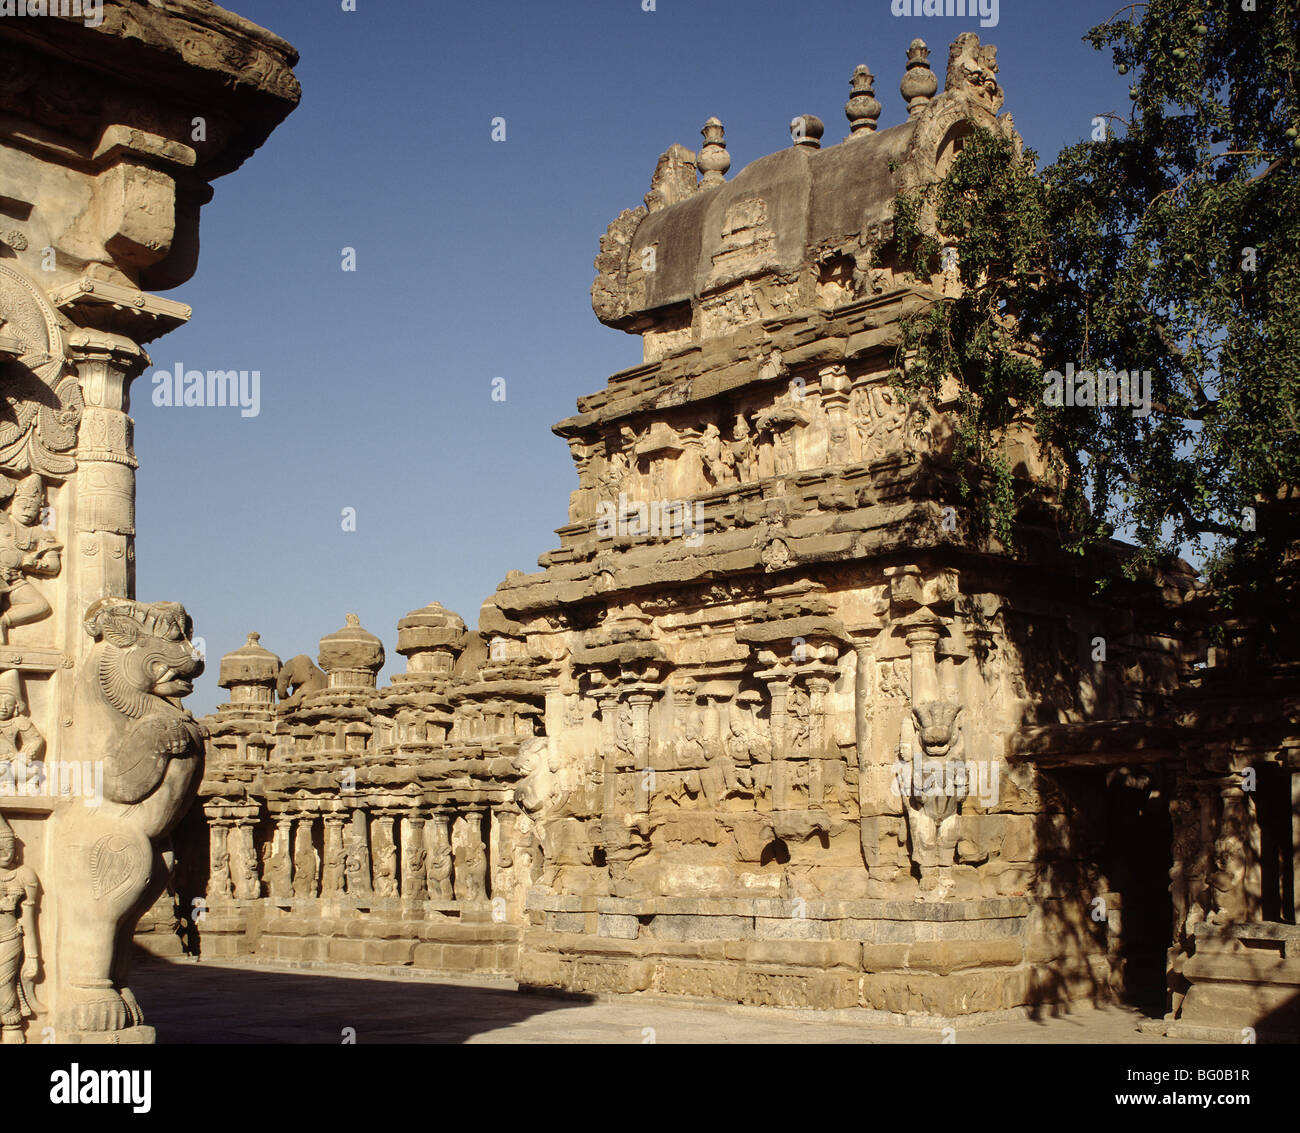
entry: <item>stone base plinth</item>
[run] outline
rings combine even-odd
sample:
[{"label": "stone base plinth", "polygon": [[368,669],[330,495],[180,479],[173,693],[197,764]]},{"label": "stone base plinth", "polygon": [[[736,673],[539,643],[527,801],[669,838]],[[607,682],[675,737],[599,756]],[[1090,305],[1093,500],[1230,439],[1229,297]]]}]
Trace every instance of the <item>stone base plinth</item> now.
[{"label": "stone base plinth", "polygon": [[1106,957],[1088,953],[1049,955],[1036,953],[1033,908],[1025,897],[962,901],[791,901],[760,899],[554,897],[536,893],[528,901],[530,924],[521,941],[518,979],[521,985],[588,993],[644,993],[721,999],[747,1005],[823,1009],[862,1008],[897,1016],[952,1017],[1014,1010],[1069,1001],[1103,1002],[1109,999]]},{"label": "stone base plinth", "polygon": [[407,966],[431,972],[510,974],[517,964],[519,926],[495,921],[491,904],[444,901],[413,902],[377,898],[355,901],[310,899],[237,901],[212,906],[200,927],[201,957],[217,959],[254,957],[265,961]]},{"label": "stone base plinth", "polygon": [[1190,984],[1175,1020],[1170,1020],[1171,1032],[1241,1042],[1249,1029],[1256,1041],[1300,1040],[1300,926],[1274,923],[1249,923],[1224,926],[1198,925],[1194,937],[1194,952],[1183,962],[1182,975]]}]

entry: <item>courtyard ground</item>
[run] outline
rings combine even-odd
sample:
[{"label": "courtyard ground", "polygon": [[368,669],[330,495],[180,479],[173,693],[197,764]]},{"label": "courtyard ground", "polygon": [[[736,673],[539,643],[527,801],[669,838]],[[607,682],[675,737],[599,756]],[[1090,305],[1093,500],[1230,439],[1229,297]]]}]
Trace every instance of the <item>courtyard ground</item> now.
[{"label": "courtyard ground", "polygon": [[824,1013],[638,997],[563,997],[519,991],[514,981],[502,978],[418,978],[411,974],[337,965],[310,969],[186,960],[141,962],[131,982],[161,1043],[458,1043],[683,1044],[744,1043],[933,1044],[946,1040],[969,1044],[1168,1044],[1180,1041],[1139,1030],[1144,1017],[1135,1010],[1116,1007],[1080,1010],[1067,1015],[973,1025],[958,1020],[950,1035],[939,1025],[884,1024],[845,1012]]}]

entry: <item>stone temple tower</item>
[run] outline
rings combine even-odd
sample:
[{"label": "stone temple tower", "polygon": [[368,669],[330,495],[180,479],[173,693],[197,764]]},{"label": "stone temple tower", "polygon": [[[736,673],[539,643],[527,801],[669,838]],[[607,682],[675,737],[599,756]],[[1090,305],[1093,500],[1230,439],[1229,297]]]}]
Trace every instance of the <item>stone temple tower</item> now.
[{"label": "stone temple tower", "polygon": [[955,293],[957,244],[921,279],[902,267],[893,228],[896,197],[940,180],[977,129],[1020,145],[998,84],[995,49],[964,33],[951,45],[943,88],[919,39],[897,63],[903,102],[888,116],[865,64],[849,77],[846,136],[831,144],[821,118],[802,112],[790,121],[791,145],[731,174],[724,123],[707,119],[698,151],[674,144],[658,159],[643,206],[620,213],[601,239],[591,302],[599,320],[643,340],[643,362],[612,377],[554,429],[569,445],[578,475],[558,542],[531,573],[512,570],[481,609],[476,630],[435,602],[412,611],[397,627],[407,671],[375,688],[379,641],[353,624],[321,644],[322,675],[300,665],[304,684],[270,713],[227,705],[212,719],[198,846],[212,846],[204,952],[407,964],[431,970],[512,971],[523,984],[571,989],[698,995],[745,1003],[953,1016],[1152,991],[1163,998],[1170,936],[1171,793],[1183,838],[1228,816],[1212,893],[1202,845],[1178,880],[1177,915],[1196,923],[1239,920],[1250,871],[1235,862],[1251,806],[1227,780],[1172,792],[1186,740],[1167,726],[1200,647],[1182,612],[1197,583],[1181,563],[1136,582],[1123,578],[1118,543],[1085,562],[1062,551],[1047,463],[1028,432],[994,438],[1038,504],[1017,522],[1015,554],[981,529],[960,489],[954,454],[955,381],[932,401],[907,401],[891,382],[904,319]]}]

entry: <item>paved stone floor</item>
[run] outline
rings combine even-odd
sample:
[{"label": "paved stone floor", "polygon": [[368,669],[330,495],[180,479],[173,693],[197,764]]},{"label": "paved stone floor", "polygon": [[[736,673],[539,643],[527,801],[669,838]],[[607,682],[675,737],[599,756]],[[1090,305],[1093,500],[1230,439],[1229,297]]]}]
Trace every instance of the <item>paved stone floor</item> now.
[{"label": "paved stone floor", "polygon": [[[872,1024],[834,1015],[656,999],[562,997],[518,992],[513,981],[502,979],[421,979],[347,967],[300,969],[179,960],[140,962],[131,982],[161,1043],[342,1043],[351,1027],[357,1043],[575,1043],[579,1044],[804,1043],[938,1043],[945,1038],[938,1027]],[[956,1025],[956,1043],[1019,1044],[1164,1044],[1178,1041],[1139,1031],[1140,1012],[1107,1007],[1034,1022],[1028,1019],[984,1025]]]}]

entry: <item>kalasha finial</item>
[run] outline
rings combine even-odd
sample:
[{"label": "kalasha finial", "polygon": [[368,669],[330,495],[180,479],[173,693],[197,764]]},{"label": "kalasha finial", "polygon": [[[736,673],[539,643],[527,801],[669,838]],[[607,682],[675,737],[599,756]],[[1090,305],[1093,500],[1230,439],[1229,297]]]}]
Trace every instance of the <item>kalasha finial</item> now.
[{"label": "kalasha finial", "polygon": [[260,632],[249,632],[247,635],[247,639],[246,644],[250,646],[258,645],[260,641]]},{"label": "kalasha finial", "polygon": [[724,183],[725,175],[731,164],[731,158],[726,149],[723,125],[717,117],[709,117],[701,131],[705,143],[697,156],[697,165],[702,175],[700,184],[703,189]]},{"label": "kalasha finial", "polygon": [[870,133],[876,131],[882,106],[874,96],[874,77],[866,64],[859,64],[855,70],[851,82],[851,96],[845,107],[845,113],[850,123],[851,134]]},{"label": "kalasha finial", "polygon": [[900,85],[900,92],[908,104],[909,117],[914,117],[920,113],[935,94],[938,88],[938,79],[928,65],[929,50],[924,41],[918,38],[912,41],[907,54],[907,69]]},{"label": "kalasha finial", "polygon": [[819,150],[824,132],[824,124],[817,116],[809,114],[805,114],[795,117],[790,124],[790,133],[794,145]]}]

